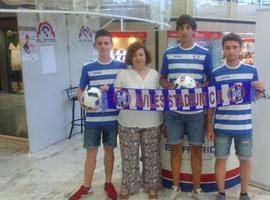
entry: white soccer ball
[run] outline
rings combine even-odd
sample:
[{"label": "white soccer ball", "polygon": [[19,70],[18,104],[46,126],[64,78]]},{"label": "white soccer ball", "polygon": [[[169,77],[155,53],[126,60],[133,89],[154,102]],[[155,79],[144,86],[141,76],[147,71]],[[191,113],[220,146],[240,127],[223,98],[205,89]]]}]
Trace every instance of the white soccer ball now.
[{"label": "white soccer ball", "polygon": [[192,77],[188,76],[181,76],[177,78],[174,83],[174,87],[175,89],[190,88],[195,88],[196,86],[196,82]]},{"label": "white soccer ball", "polygon": [[93,87],[92,86],[89,90],[85,90],[83,93],[83,103],[86,107],[90,107],[91,108],[96,109],[100,107],[101,107],[102,103],[101,101],[102,95],[102,94],[99,88]]}]

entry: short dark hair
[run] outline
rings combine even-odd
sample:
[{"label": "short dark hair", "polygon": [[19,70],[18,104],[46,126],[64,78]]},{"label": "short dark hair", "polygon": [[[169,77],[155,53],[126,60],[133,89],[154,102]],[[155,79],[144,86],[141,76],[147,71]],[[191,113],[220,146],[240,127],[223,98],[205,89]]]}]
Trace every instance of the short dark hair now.
[{"label": "short dark hair", "polygon": [[95,36],[95,42],[97,38],[100,37],[105,36],[110,37],[110,38],[112,42],[112,38],[110,32],[108,32],[108,31],[104,29],[99,29],[101,30],[96,31]]},{"label": "short dark hair", "polygon": [[179,27],[181,27],[185,24],[189,24],[191,26],[192,30],[196,30],[197,28],[196,22],[194,18],[193,18],[189,15],[183,14],[185,15],[182,15],[177,19],[176,24],[176,31],[178,31]]},{"label": "short dark hair", "polygon": [[135,42],[133,43],[128,47],[127,52],[125,58],[125,63],[128,65],[133,65],[132,60],[132,59],[134,55],[138,49],[143,49],[146,56],[146,61],[145,65],[149,64],[150,62],[151,64],[151,55],[150,53],[144,45],[140,42]]},{"label": "short dark hair", "polygon": [[222,47],[224,47],[225,42],[228,41],[235,41],[239,43],[240,47],[242,47],[242,42],[241,38],[238,34],[232,33],[228,33],[230,34],[225,35],[222,40]]}]

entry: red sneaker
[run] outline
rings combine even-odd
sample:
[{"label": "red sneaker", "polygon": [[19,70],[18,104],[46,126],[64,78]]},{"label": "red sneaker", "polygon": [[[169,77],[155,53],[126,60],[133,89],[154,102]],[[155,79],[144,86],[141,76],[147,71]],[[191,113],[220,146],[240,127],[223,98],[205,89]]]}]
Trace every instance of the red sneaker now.
[{"label": "red sneaker", "polygon": [[113,200],[116,200],[117,198],[117,193],[112,183],[105,183],[104,188],[105,192],[106,192],[108,197]]},{"label": "red sneaker", "polygon": [[69,199],[70,200],[79,200],[92,195],[93,194],[93,190],[91,188],[87,188],[82,185]]}]

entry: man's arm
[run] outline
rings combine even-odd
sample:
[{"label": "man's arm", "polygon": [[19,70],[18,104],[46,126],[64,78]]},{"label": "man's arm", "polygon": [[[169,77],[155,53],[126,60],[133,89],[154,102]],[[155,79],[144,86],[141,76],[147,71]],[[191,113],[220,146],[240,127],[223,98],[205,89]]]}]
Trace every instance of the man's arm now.
[{"label": "man's arm", "polygon": [[213,69],[212,62],[212,58],[209,52],[208,52],[205,59],[204,66],[204,72],[207,79],[205,81],[202,85],[202,87],[210,86],[209,85],[210,83],[211,73]]},{"label": "man's arm", "polygon": [[213,142],[214,140],[214,132],[212,123],[213,113],[214,113],[214,109],[208,109],[207,112],[206,123],[206,127],[207,137],[209,141]]},{"label": "man's arm", "polygon": [[83,96],[83,92],[79,86],[77,92],[77,97],[81,107],[84,108],[85,106],[84,107],[82,96]]},{"label": "man's arm", "polygon": [[161,74],[160,80],[161,81],[159,81],[161,86],[165,89],[173,89],[173,86],[168,82],[167,77],[168,76],[162,75]]}]

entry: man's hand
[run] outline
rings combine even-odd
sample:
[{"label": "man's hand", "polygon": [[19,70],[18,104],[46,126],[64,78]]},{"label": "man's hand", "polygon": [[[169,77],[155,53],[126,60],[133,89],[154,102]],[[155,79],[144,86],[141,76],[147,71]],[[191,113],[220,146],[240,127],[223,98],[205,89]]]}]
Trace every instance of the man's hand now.
[{"label": "man's hand", "polygon": [[264,86],[263,82],[261,81],[253,81],[252,84],[252,86],[257,92],[262,93],[263,93],[265,89]]},{"label": "man's hand", "polygon": [[198,87],[202,87],[202,84],[196,81],[196,85],[197,89]]},{"label": "man's hand", "polygon": [[109,86],[106,84],[101,86],[98,88],[102,91],[100,92],[107,92],[109,90]]},{"label": "man's hand", "polygon": [[214,111],[213,109],[209,109],[207,110],[206,119],[206,131],[207,137],[210,142],[213,142],[214,141],[214,137],[215,137],[213,128],[212,121]]},{"label": "man's hand", "polygon": [[98,110],[95,108],[88,107],[82,104],[81,103],[81,108],[87,112],[91,112],[96,111]]},{"label": "man's hand", "polygon": [[259,81],[254,81],[252,82],[252,86],[256,91],[256,99],[259,99],[264,95],[265,89],[263,82],[258,80]]},{"label": "man's hand", "polygon": [[80,96],[79,100],[78,98],[81,108],[86,111],[89,112],[97,110],[98,109],[94,109],[90,107],[85,106],[83,102],[83,96]]},{"label": "man's hand", "polygon": [[210,142],[214,142],[214,137],[215,137],[213,128],[212,124],[210,124],[208,123],[206,127],[206,129],[207,137]]},{"label": "man's hand", "polygon": [[167,79],[167,76],[163,75],[160,77],[160,86],[161,84],[162,88],[167,89],[176,89],[173,87],[174,86],[170,84]]},{"label": "man's hand", "polygon": [[79,102],[82,109],[88,112],[95,111],[98,109],[95,109],[85,106],[83,102],[83,91],[79,88],[77,92],[77,97]]}]

